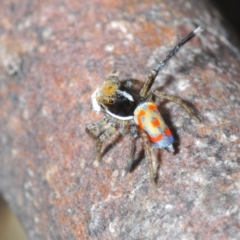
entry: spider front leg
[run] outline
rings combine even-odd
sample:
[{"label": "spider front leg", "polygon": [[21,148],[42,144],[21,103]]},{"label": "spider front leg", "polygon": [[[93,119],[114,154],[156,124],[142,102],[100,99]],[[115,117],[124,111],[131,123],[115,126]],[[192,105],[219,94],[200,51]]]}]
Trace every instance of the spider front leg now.
[{"label": "spider front leg", "polygon": [[201,121],[199,117],[194,112],[181,98],[176,96],[170,95],[162,91],[153,91],[153,94],[156,96],[166,100],[174,102],[182,106],[189,115],[197,121],[199,122]]},{"label": "spider front leg", "polygon": [[99,162],[102,158],[102,153],[101,151],[103,142],[110,138],[116,131],[116,128],[113,126],[111,126],[99,136],[97,140],[97,158]]},{"label": "spider front leg", "polygon": [[152,155],[150,143],[148,139],[148,136],[146,132],[145,131],[141,131],[141,137],[143,138],[145,154],[147,161],[148,159],[148,163],[150,178],[151,182],[154,188],[157,189],[157,185],[155,179],[156,181],[156,175],[154,173],[152,159]]},{"label": "spider front leg", "polygon": [[102,147],[103,142],[108,139],[114,134],[116,130],[115,126],[111,126],[106,130],[98,137],[93,133],[97,130],[102,130],[108,124],[108,120],[105,118],[95,123],[91,124],[90,124],[86,127],[86,131],[88,134],[90,136],[95,139],[96,139],[97,143],[96,142],[97,152],[97,157],[98,161],[100,161],[102,157],[101,149]]},{"label": "spider front leg", "polygon": [[90,124],[86,127],[86,131],[89,136],[95,139],[98,137],[94,135],[94,133],[95,131],[103,128],[108,122],[105,118],[95,123]]}]

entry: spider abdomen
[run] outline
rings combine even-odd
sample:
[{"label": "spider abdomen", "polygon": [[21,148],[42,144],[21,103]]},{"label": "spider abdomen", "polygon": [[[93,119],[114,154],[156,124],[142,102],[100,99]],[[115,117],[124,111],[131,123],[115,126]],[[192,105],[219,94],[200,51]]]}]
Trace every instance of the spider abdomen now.
[{"label": "spider abdomen", "polygon": [[135,109],[134,114],[134,120],[141,130],[143,130],[147,133],[148,139],[152,142],[155,147],[160,148],[166,148],[171,151],[173,151],[173,147],[172,145],[174,141],[173,135],[163,119],[155,104],[151,102],[146,102],[141,104]]}]

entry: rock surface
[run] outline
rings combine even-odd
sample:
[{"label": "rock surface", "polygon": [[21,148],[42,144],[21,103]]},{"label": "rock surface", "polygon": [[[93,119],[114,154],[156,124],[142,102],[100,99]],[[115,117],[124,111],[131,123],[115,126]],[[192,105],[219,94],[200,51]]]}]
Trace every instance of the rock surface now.
[{"label": "rock surface", "polygon": [[[231,44],[229,34],[220,23],[218,15],[203,1],[191,0],[169,1],[99,1],[65,0],[53,1],[5,0],[1,2],[0,15],[0,106],[0,191],[20,220],[30,239],[171,239],[240,239],[240,148],[239,131],[240,113],[239,50]],[[103,146],[108,150],[99,164],[96,160],[95,142],[85,133],[85,126],[104,117],[91,111],[90,96],[99,84],[110,74],[117,71],[120,79],[133,78],[144,81],[149,71],[161,61],[178,40],[194,29],[198,24],[206,29],[202,35],[186,44],[161,72],[154,85],[154,89],[163,89],[167,92],[179,96],[195,106],[202,118],[202,122],[198,123],[191,119],[180,107],[173,103],[159,103],[159,109],[173,131],[176,138],[177,154],[173,155],[165,151],[159,151],[158,190],[154,191],[150,183],[147,162],[143,158],[132,172],[123,177],[128,155],[129,136],[119,141],[114,138]],[[143,147],[139,140],[138,149]],[[107,147],[112,142],[113,147]]]}]

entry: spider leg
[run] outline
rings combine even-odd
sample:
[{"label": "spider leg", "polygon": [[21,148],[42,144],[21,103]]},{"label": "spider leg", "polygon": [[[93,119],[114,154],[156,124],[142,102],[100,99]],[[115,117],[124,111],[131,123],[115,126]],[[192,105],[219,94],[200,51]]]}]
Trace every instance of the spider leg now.
[{"label": "spider leg", "polygon": [[94,131],[95,131],[102,128],[108,123],[107,119],[103,118],[103,119],[95,123],[90,124],[86,127],[86,131],[89,136],[95,139],[98,138],[94,135]]},{"label": "spider leg", "polygon": [[134,161],[134,157],[136,145],[136,139],[134,138],[133,137],[131,142],[130,149],[130,150],[128,163],[126,167],[125,166],[126,173],[130,171],[131,171],[132,165]]},{"label": "spider leg", "polygon": [[197,121],[199,122],[201,121],[199,117],[194,112],[181,98],[176,96],[170,95],[162,91],[155,91],[152,93],[156,96],[166,100],[174,102],[182,106],[189,115]]},{"label": "spider leg", "polygon": [[144,84],[141,90],[139,95],[140,95],[141,100],[144,100],[148,94],[151,87],[158,73],[158,70],[157,72],[154,68],[149,74],[147,79]]},{"label": "spider leg", "polygon": [[129,123],[128,121],[120,121],[119,126],[119,130],[122,135],[123,136],[127,135],[129,132],[129,127],[128,129]]},{"label": "spider leg", "polygon": [[99,136],[97,140],[97,155],[98,161],[100,161],[102,157],[102,153],[101,150],[103,142],[110,138],[116,131],[116,127],[112,126],[110,127]]},{"label": "spider leg", "polygon": [[141,101],[142,100],[144,100],[147,96],[153,83],[154,83],[155,79],[159,72],[169,61],[179,50],[181,47],[195,36],[203,31],[203,30],[200,26],[193,31],[191,32],[176,45],[169,53],[163,61],[162,61],[149,73],[148,78],[145,82],[140,92]]},{"label": "spider leg", "polygon": [[146,133],[147,132],[142,131],[141,133],[142,139],[143,137],[144,145],[145,155],[148,161],[148,162],[150,177],[151,182],[154,188],[157,189],[157,185],[155,180],[156,178],[156,177],[153,170],[152,158],[150,142],[149,143],[148,137]]},{"label": "spider leg", "polygon": [[131,170],[135,157],[134,158],[136,147],[136,140],[138,137],[138,131],[135,125],[131,125],[129,129],[132,136],[132,138],[130,148],[128,162],[127,166],[125,168],[126,172],[132,171]]}]

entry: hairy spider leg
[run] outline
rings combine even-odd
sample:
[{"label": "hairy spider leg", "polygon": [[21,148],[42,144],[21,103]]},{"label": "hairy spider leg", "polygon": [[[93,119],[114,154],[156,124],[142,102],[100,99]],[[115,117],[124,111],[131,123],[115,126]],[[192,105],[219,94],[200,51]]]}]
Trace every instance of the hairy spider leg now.
[{"label": "hairy spider leg", "polygon": [[115,122],[111,122],[111,125],[104,131],[98,136],[95,136],[94,133],[97,130],[101,130],[105,128],[109,123],[109,118],[104,118],[96,123],[90,124],[86,127],[86,132],[93,138],[97,140],[96,144],[97,150],[97,157],[98,161],[100,161],[102,157],[102,155],[101,151],[103,142],[110,138],[116,131],[117,125],[117,123]]},{"label": "hairy spider leg", "polygon": [[197,121],[200,122],[201,122],[201,120],[194,112],[181,98],[176,96],[170,95],[162,91],[153,91],[153,94],[156,96],[166,100],[171,101],[183,107],[188,114]]},{"label": "hairy spider leg", "polygon": [[152,186],[156,189],[157,189],[156,178],[156,176],[153,169],[152,156],[151,148],[147,133],[145,131],[141,131],[141,137],[143,138],[144,144],[144,149],[147,161],[148,161],[148,165],[149,169],[150,179]]},{"label": "hairy spider leg", "polygon": [[104,128],[108,122],[107,118],[104,118],[99,121],[95,123],[90,124],[86,127],[86,131],[90,137],[94,138],[95,139],[98,137],[94,135],[94,132],[97,130]]},{"label": "hairy spider leg", "polygon": [[139,131],[136,126],[137,125],[131,125],[129,131],[130,129],[130,132],[132,136],[131,143],[129,149],[129,156],[127,166],[125,168],[126,172],[132,171],[131,170],[132,166],[135,159],[136,142],[136,141],[139,136]]},{"label": "hairy spider leg", "polygon": [[101,151],[103,142],[110,138],[116,131],[116,127],[112,126],[111,126],[107,129],[98,137],[97,142],[97,158],[99,162],[102,158],[102,153]]},{"label": "hairy spider leg", "polygon": [[159,72],[168,62],[179,50],[181,47],[195,36],[203,31],[204,30],[200,27],[199,27],[195,29],[195,30],[191,32],[174,47],[169,53],[166,58],[162,61],[149,73],[148,78],[144,84],[140,92],[140,96],[142,101],[144,101],[147,96],[152,85],[156,77]]},{"label": "hairy spider leg", "polygon": [[[138,131],[135,125],[133,125],[133,120],[131,121],[125,121],[117,119],[113,117],[109,116],[95,123],[91,124],[90,124],[86,127],[86,131],[90,137],[95,138],[93,139],[97,140],[96,144],[97,150],[97,159],[100,161],[102,157],[101,148],[102,150],[102,144],[112,136],[118,129],[122,136],[129,134],[127,133],[131,133],[132,137],[132,140],[130,148],[130,154],[129,158],[131,162],[129,165],[130,167],[131,168],[134,157],[135,150],[136,140],[138,137]],[[107,130],[103,131],[99,136],[97,136],[93,133],[98,130],[102,130],[105,128]]]},{"label": "hairy spider leg", "polygon": [[119,123],[119,131],[123,137],[124,136],[127,135],[129,132],[129,124],[130,124],[128,120],[126,121],[127,120],[123,121],[125,120],[120,120]]},{"label": "hairy spider leg", "polygon": [[126,173],[127,172],[131,171],[132,165],[134,161],[134,158],[136,146],[136,140],[137,139],[133,138],[132,137],[131,142],[129,149],[129,155],[128,162],[125,168]]}]

